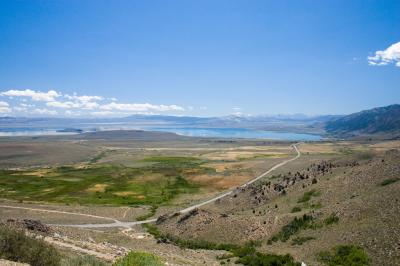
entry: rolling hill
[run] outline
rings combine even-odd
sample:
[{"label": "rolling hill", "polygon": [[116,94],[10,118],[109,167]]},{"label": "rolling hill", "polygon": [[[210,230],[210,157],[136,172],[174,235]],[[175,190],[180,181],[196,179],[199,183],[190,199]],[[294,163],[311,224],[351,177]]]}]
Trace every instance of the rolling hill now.
[{"label": "rolling hill", "polygon": [[400,104],[395,104],[384,107],[380,107],[355,113],[345,116],[333,119],[325,123],[325,130],[330,134],[338,136],[346,137],[362,135],[374,135],[397,136],[400,134]]}]

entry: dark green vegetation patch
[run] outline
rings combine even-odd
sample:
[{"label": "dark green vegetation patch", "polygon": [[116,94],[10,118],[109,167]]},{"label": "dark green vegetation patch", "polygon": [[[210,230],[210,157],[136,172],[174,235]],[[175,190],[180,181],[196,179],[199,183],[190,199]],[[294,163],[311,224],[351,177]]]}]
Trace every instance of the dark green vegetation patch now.
[{"label": "dark green vegetation patch", "polygon": [[284,255],[268,254],[259,252],[255,249],[259,243],[250,241],[243,246],[240,246],[232,244],[218,244],[210,242],[198,240],[184,240],[169,236],[168,239],[178,245],[185,248],[198,249],[223,250],[231,252],[233,256],[238,258],[235,263],[238,264],[253,266],[253,265],[266,266],[299,266],[302,264],[295,262],[293,257],[288,254]]},{"label": "dark green vegetation patch", "polygon": [[310,190],[312,191],[305,192],[302,197],[298,200],[298,203],[305,203],[311,200],[312,197],[315,197],[320,196],[320,192],[318,192],[315,190]]},{"label": "dark green vegetation patch", "polygon": [[318,253],[318,260],[325,264],[329,266],[335,266],[339,265],[348,266],[346,265],[353,266],[366,266],[370,265],[371,261],[365,252],[362,247],[351,245],[341,245],[333,248],[332,252],[325,251]]},{"label": "dark green vegetation patch", "polygon": [[293,213],[300,212],[302,210],[301,207],[296,206],[292,208],[291,212]]},{"label": "dark green vegetation patch", "polygon": [[400,181],[400,178],[396,177],[397,178],[393,178],[387,179],[385,180],[380,183],[381,186],[386,186],[396,182]]},{"label": "dark green vegetation patch", "polygon": [[[236,263],[245,265],[270,266],[299,266],[302,264],[295,262],[292,256],[288,254],[284,255],[268,254],[258,252],[255,248],[262,243],[254,241],[250,241],[243,246],[232,244],[215,243],[203,240],[193,240],[195,239],[188,240],[182,239],[169,234],[162,234],[155,225],[149,224],[145,224],[144,227],[148,230],[146,231],[162,242],[170,241],[182,248],[216,250],[224,250],[232,253],[231,255],[221,256],[220,259],[229,259],[236,256],[238,259]],[[226,262],[222,261],[222,264]]]},{"label": "dark green vegetation patch", "polygon": [[114,266],[163,266],[164,264],[160,258],[155,255],[149,253],[143,252],[136,252],[132,251],[122,258],[118,259],[113,265]]},{"label": "dark green vegetation patch", "polygon": [[339,217],[334,213],[333,213],[327,217],[324,221],[324,222],[326,225],[337,224],[339,221]]},{"label": "dark green vegetation patch", "polygon": [[277,234],[273,236],[268,240],[268,244],[272,244],[274,242],[280,241],[285,242],[293,235],[297,233],[301,230],[315,227],[314,218],[310,215],[308,215],[304,214],[301,218],[296,217],[288,224],[282,227],[281,231]]},{"label": "dark green vegetation patch", "polygon": [[179,194],[188,193],[194,193],[198,191],[199,185],[189,182],[186,177],[191,174],[201,174],[208,173],[214,169],[203,167],[203,161],[189,157],[150,157],[143,160],[152,164],[140,167],[127,167],[119,165],[101,164],[88,166],[83,168],[69,167],[65,166],[52,169],[43,169],[43,173],[30,171],[0,170],[0,188],[2,197],[20,200],[28,200],[65,203],[116,205],[134,205],[138,204],[159,205],[168,202]]},{"label": "dark green vegetation patch", "polygon": [[297,237],[293,239],[291,245],[301,245],[306,242],[312,240],[316,239],[314,237],[310,237],[306,236],[308,237]]},{"label": "dark green vegetation patch", "polygon": [[8,260],[26,263],[30,264],[32,266],[56,266],[60,264],[60,256],[56,249],[46,243],[42,240],[37,239],[29,237],[25,235],[24,231],[15,229],[7,226],[0,226],[0,258],[6,259]]},{"label": "dark green vegetation patch", "polygon": [[17,262],[26,263],[32,266],[105,266],[109,265],[92,256],[84,255],[65,256],[60,254],[53,246],[47,243],[42,240],[25,234],[23,230],[5,225],[0,225],[0,258]]}]

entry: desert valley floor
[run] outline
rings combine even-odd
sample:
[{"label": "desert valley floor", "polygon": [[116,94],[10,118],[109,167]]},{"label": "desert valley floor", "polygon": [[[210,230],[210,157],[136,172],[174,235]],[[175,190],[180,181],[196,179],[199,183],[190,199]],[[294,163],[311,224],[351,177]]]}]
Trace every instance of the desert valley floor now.
[{"label": "desert valley floor", "polygon": [[[0,218],[2,223],[21,228],[55,246],[65,259],[85,254],[92,256],[107,266],[131,250],[144,251],[155,255],[169,265],[222,265],[246,264],[247,257],[238,251],[247,248],[251,254],[290,254],[294,261],[308,265],[326,265],[326,258],[340,246],[361,248],[373,265],[400,265],[400,229],[398,225],[400,214],[400,141],[371,141],[325,141],[296,143],[281,141],[199,138],[182,137],[170,133],[131,131],[89,133],[71,136],[0,138]],[[179,211],[230,191],[229,195],[187,212]],[[252,184],[241,186],[279,163],[294,159],[270,172]],[[148,220],[153,222],[141,224],[127,223]],[[293,144],[298,148],[299,157]]]}]

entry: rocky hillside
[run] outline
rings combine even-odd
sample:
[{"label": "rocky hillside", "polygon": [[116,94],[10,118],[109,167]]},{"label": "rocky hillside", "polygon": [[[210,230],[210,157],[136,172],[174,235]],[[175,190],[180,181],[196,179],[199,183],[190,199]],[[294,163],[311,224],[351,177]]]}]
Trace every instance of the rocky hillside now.
[{"label": "rocky hillside", "polygon": [[398,189],[400,185],[399,178],[400,170],[399,165],[400,153],[397,149],[382,153],[363,153],[350,155],[345,158],[338,158],[330,160],[315,161],[301,169],[280,174],[261,181],[244,188],[239,188],[230,196],[224,198],[215,203],[183,215],[174,214],[157,222],[158,227],[164,234],[188,241],[243,244],[249,241],[254,241],[260,245],[259,250],[283,255],[289,253],[298,261],[303,261],[310,265],[324,265],[319,259],[318,255],[341,245],[354,245],[363,248],[372,260],[372,265],[398,265],[400,256],[397,243],[400,235],[398,220],[400,214]]},{"label": "rocky hillside", "polygon": [[396,136],[400,135],[400,105],[398,104],[376,108],[359,112],[335,119],[330,121],[325,124],[325,128],[327,132],[334,135],[343,136],[372,135],[380,134]]}]

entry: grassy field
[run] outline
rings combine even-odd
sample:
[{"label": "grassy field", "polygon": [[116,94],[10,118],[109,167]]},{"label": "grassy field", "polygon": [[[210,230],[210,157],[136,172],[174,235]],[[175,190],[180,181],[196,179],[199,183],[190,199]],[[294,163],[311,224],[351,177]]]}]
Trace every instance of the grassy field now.
[{"label": "grassy field", "polygon": [[[109,140],[84,140],[78,141],[65,139],[23,139],[19,140],[3,139],[0,143],[0,151],[4,151],[0,157],[0,197],[7,199],[69,204],[126,206],[141,205],[159,206],[165,204],[181,204],[179,198],[191,199],[193,195],[200,197],[238,186],[260,173],[273,164],[291,155],[292,149],[286,144],[264,144],[255,147],[258,142],[233,141],[228,143],[210,140],[204,141],[193,140],[189,142],[185,141]],[[13,157],[18,156],[18,161]]]},{"label": "grassy field", "polygon": [[[35,140],[26,140],[20,143],[9,141],[1,142],[0,149],[4,152],[3,157],[15,155],[16,151],[25,152],[28,159],[27,168],[22,167],[14,169],[0,169],[0,192],[3,198],[18,200],[74,204],[121,205],[150,205],[157,206],[168,203],[182,195],[198,195],[206,193],[215,193],[238,186],[286,157],[290,157],[292,152],[287,143],[280,144],[252,145],[254,143],[216,143],[212,145],[207,142],[177,142],[176,147],[164,147],[165,142],[134,142],[135,146],[126,140],[122,149],[112,141],[75,142],[71,143],[56,141],[43,144]],[[322,155],[330,157],[342,152],[347,154],[349,150],[364,150],[363,145],[344,142],[337,146],[331,143],[311,144],[302,144],[300,147],[308,163],[311,157],[320,160]],[[76,153],[69,153],[68,147],[82,154],[78,163],[74,163]],[[37,163],[39,159],[48,162],[41,167],[29,168],[33,163]],[[301,159],[291,164],[295,168],[297,163],[302,163]],[[35,152],[28,156],[27,148]],[[50,161],[49,153],[56,155]],[[382,147],[375,143],[375,149]],[[308,206],[298,206],[303,209]],[[315,195],[304,195],[311,197]]]},{"label": "grassy field", "polygon": [[119,165],[102,164],[79,167],[66,166],[46,169],[33,170],[0,170],[0,189],[3,197],[19,200],[26,200],[65,203],[114,205],[135,205],[140,204],[157,205],[169,202],[173,198],[180,194],[187,193],[194,193],[198,191],[199,185],[188,181],[187,176],[194,173],[201,174],[216,171],[212,168],[202,167],[203,161],[195,158],[185,157],[148,157],[141,160],[143,163],[141,167],[127,167]]}]

